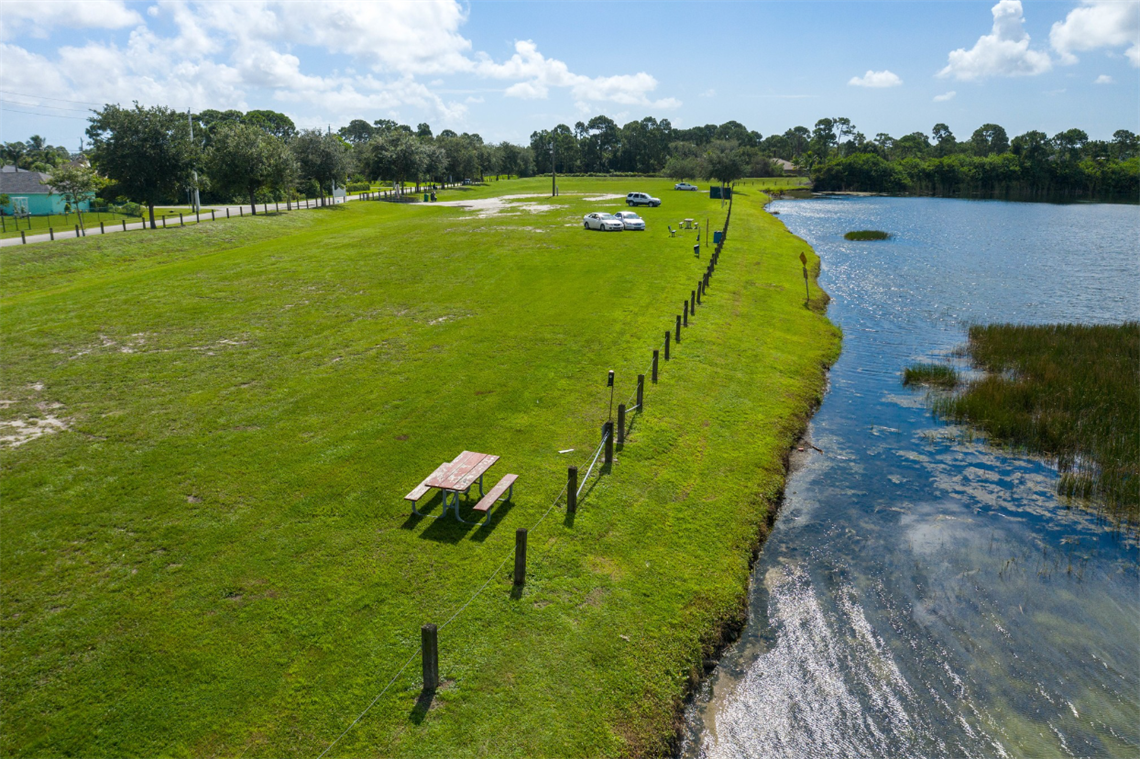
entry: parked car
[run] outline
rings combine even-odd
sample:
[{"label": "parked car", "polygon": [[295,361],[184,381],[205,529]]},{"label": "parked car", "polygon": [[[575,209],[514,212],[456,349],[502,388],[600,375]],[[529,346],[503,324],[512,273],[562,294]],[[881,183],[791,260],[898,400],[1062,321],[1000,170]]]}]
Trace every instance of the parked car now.
[{"label": "parked car", "polygon": [[698,187],[694,185],[685,182],[681,182],[674,185],[674,190],[691,191],[697,191]]},{"label": "parked car", "polygon": [[620,219],[616,218],[613,214],[600,212],[596,212],[584,216],[584,228],[588,230],[613,231],[622,231],[624,228],[624,222]]},{"label": "parked car", "polygon": [[646,193],[635,192],[627,193],[626,200],[627,205],[633,207],[633,206],[646,205],[650,207],[659,207],[661,203],[660,199],[653,197]]},{"label": "parked car", "polygon": [[628,211],[624,211],[613,214],[614,217],[622,221],[625,230],[640,231],[645,231],[646,226],[644,221],[636,212]]}]

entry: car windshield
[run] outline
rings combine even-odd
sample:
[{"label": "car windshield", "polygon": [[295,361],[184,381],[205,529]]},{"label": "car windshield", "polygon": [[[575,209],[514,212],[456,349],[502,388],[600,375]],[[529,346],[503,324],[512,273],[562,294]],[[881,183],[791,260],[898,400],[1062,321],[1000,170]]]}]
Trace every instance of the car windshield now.
[{"label": "car windshield", "polygon": [[630,212],[628,213],[624,213],[622,218],[626,220],[638,220],[641,218],[635,213]]}]

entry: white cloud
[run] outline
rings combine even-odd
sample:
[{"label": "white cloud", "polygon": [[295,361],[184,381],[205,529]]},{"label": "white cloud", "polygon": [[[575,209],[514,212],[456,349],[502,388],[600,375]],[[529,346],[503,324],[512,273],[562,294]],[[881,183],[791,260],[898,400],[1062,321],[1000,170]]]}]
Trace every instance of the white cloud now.
[{"label": "white cloud", "polygon": [[[445,100],[441,94],[464,96],[473,91],[443,91],[445,74],[499,80],[507,97],[546,99],[554,89],[566,91],[578,105],[614,104],[669,109],[681,105],[675,98],[650,99],[659,82],[647,72],[592,77],[573,72],[565,62],[543,56],[532,41],[517,42],[514,56],[498,64],[484,53],[472,53],[472,43],[459,33],[469,11],[456,0],[393,0],[386,2],[244,0],[240,2],[196,2],[189,0],[157,0],[136,12],[119,0],[34,3],[3,2],[3,33],[48,34],[56,27],[107,29],[134,26],[126,37],[99,35],[59,47],[52,56],[37,55],[14,45],[3,45],[4,65],[0,70],[0,88],[59,98],[191,108],[248,109],[248,101],[276,100],[279,109],[322,123],[361,117],[397,117],[397,109],[407,106],[447,122],[463,119],[469,105],[483,102],[471,97],[466,102]],[[307,57],[315,47],[330,63],[316,75]]]},{"label": "white cloud", "polygon": [[849,80],[848,84],[852,86],[856,86],[872,88],[885,88],[899,86],[903,83],[900,77],[888,70],[876,72],[869,69],[863,77],[854,77]]},{"label": "white cloud", "polygon": [[943,94],[935,96],[933,99],[934,102],[944,102],[953,99],[956,95],[956,91],[950,91]]},{"label": "white cloud", "polygon": [[143,23],[142,17],[136,12],[127,8],[122,0],[79,0],[74,2],[4,2],[0,20],[0,40],[8,40],[24,35],[40,38],[47,37],[54,28],[83,29],[87,28],[106,29],[118,29]]},{"label": "white cloud", "polygon": [[1060,56],[1061,62],[1067,64],[1075,63],[1079,59],[1072,53],[1106,47],[1120,47],[1128,45],[1125,54],[1134,66],[1140,66],[1140,3],[1099,0],[1085,0],[1082,6],[1071,11],[1064,20],[1053,24],[1050,34],[1050,43]]},{"label": "white cloud", "polygon": [[681,102],[672,97],[651,102],[647,94],[657,88],[657,80],[646,72],[628,75],[590,77],[571,72],[567,64],[556,59],[547,58],[537,50],[537,46],[532,40],[515,42],[515,54],[504,63],[495,63],[485,56],[481,57],[475,69],[478,75],[490,78],[522,80],[504,90],[507,96],[528,99],[543,99],[548,97],[551,88],[567,88],[578,103],[609,102],[666,109],[677,108]]},{"label": "white cloud", "polygon": [[1020,0],[1000,0],[992,9],[994,22],[991,33],[980,37],[971,50],[959,49],[950,52],[948,65],[937,73],[941,77],[953,77],[960,80],[975,80],[993,76],[1013,76],[1041,74],[1051,69],[1052,63],[1049,54],[1029,49],[1030,38],[1024,27],[1024,19]]},{"label": "white cloud", "polygon": [[1109,75],[1102,74],[1094,80],[1094,84],[1113,84],[1114,82],[1113,78]]}]

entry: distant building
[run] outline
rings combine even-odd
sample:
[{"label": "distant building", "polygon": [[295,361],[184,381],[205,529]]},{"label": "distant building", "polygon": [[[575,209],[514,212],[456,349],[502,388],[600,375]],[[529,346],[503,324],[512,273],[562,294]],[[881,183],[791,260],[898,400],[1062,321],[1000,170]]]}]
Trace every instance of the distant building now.
[{"label": "distant building", "polygon": [[[37,215],[62,214],[68,201],[65,197],[53,191],[50,185],[50,174],[22,169],[12,165],[0,166],[0,194],[9,195],[9,203],[0,206],[0,211],[7,215],[12,215],[18,211]],[[90,209],[91,199],[89,198],[80,203],[80,209],[71,209],[86,211]]]},{"label": "distant building", "polygon": [[781,167],[785,175],[792,176],[799,175],[800,171],[796,165],[784,159],[775,158],[773,162]]}]

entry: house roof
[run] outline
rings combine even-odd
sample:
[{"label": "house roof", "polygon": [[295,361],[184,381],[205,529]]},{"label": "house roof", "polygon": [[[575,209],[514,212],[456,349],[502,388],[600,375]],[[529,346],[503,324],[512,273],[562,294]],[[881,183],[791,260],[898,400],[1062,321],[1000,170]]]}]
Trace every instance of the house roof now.
[{"label": "house roof", "polygon": [[52,194],[52,188],[47,184],[50,180],[49,174],[21,169],[11,165],[7,165],[0,168],[0,193],[12,195],[43,194]]},{"label": "house roof", "polygon": [[775,161],[778,164],[786,171],[795,171],[798,167],[792,163],[784,159],[776,158]]}]

